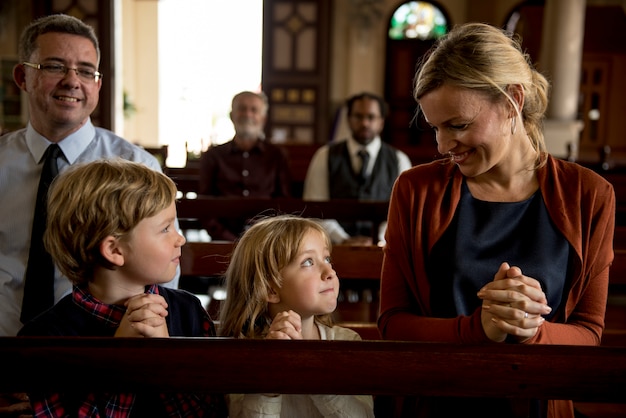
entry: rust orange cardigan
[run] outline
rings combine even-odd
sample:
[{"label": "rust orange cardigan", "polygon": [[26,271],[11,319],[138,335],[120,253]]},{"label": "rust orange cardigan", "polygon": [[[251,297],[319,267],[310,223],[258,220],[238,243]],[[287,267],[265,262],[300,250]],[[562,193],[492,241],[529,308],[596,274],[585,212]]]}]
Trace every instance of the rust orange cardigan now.
[{"label": "rust orange cardigan", "polygon": [[[459,201],[463,176],[454,164],[435,162],[415,167],[401,174],[394,187],[390,202],[381,280],[381,298],[379,327],[384,339],[395,340],[473,343],[490,342],[482,330],[479,307],[472,315],[446,319],[431,317],[429,281],[426,276],[424,261],[434,245],[450,224]],[[536,172],[541,192],[551,219],[570,244],[574,251],[572,277],[566,281],[567,299],[553,319],[543,324],[536,335],[525,343],[592,345],[598,345],[603,331],[610,265],[613,259],[613,238],[615,218],[615,197],[612,185],[596,173],[577,164],[556,159],[548,155],[546,164]]]}]

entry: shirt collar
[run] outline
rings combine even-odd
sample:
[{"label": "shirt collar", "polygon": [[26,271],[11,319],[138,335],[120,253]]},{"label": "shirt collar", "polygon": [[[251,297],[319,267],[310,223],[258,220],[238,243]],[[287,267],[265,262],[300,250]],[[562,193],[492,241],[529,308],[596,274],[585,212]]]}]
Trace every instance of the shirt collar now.
[{"label": "shirt collar", "polygon": [[[119,305],[114,305],[106,304],[96,298],[88,292],[86,284],[82,286],[74,286],[72,294],[73,300],[75,304],[97,320],[113,328],[118,327],[126,311],[126,307]],[[154,294],[159,294],[157,285],[150,285],[146,287],[145,293]]]},{"label": "shirt collar", "polygon": [[234,140],[231,140],[231,153],[237,154],[241,154],[245,152],[263,152],[265,148],[265,145],[264,140],[258,139],[253,147],[248,151],[244,151],[237,146]]},{"label": "shirt collar", "polygon": [[369,154],[371,159],[375,159],[382,145],[382,142],[380,136],[376,136],[369,144],[364,147],[355,140],[354,138],[350,137],[347,140],[347,144],[348,150],[351,156],[357,156],[360,150],[365,149]]},{"label": "shirt collar", "polygon": [[[86,148],[95,136],[95,128],[89,118],[86,123],[79,129],[58,142],[58,144],[62,151],[65,158],[69,164],[73,164]],[[36,164],[39,163],[45,152],[51,142],[35,130],[29,122],[27,126],[26,135],[26,143]]]}]

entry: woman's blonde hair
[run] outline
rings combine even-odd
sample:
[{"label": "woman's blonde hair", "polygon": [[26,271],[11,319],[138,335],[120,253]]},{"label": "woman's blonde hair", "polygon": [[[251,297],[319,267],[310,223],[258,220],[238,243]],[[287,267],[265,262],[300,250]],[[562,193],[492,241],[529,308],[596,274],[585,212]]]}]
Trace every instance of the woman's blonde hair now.
[{"label": "woman's blonde hair", "polygon": [[[519,40],[509,36],[502,30],[487,24],[477,23],[470,23],[455,27],[445,36],[439,39],[419,64],[414,81],[414,97],[417,102],[426,94],[442,85],[446,84],[481,92],[496,102],[504,98],[515,108],[521,118],[532,145],[538,154],[537,167],[543,163],[546,149],[542,126],[548,103],[549,84],[546,78],[533,68],[529,56],[522,51]],[[511,85],[521,85],[524,91],[524,104],[522,109],[518,109],[508,90]]]},{"label": "woman's blonde hair", "polygon": [[[323,235],[327,246],[331,251],[331,241],[324,228],[315,220],[293,215],[277,215],[259,219],[243,234],[236,244],[225,275],[227,291],[225,300],[222,304],[219,315],[219,335],[241,338],[261,338],[265,336],[272,321],[268,309],[268,298],[271,290],[282,286],[281,270],[294,260],[306,233],[312,230],[317,231]],[[332,326],[331,314],[315,316],[317,322]]]},{"label": "woman's blonde hair", "polygon": [[48,203],[47,227],[44,236],[44,245],[55,261],[61,272],[77,285],[86,283],[92,279],[94,270],[98,266],[113,268],[101,255],[99,245],[107,236],[124,237],[143,219],[153,216],[170,206],[175,199],[177,190],[175,184],[169,177],[142,164],[120,159],[112,159],[76,164],[55,178],[49,190]]}]

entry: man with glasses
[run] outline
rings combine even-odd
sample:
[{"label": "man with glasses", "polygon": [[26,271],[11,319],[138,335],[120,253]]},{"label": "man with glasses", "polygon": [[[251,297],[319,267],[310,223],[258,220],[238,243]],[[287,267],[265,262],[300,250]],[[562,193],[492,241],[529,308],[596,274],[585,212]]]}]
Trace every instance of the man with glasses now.
[{"label": "man with glasses", "polygon": [[[40,239],[31,233],[37,200],[44,195],[39,189],[40,178],[46,167],[55,166],[57,172],[62,172],[71,165],[103,158],[121,158],[143,163],[155,170],[161,171],[160,163],[148,152],[105,129],[93,126],[90,117],[97,105],[104,75],[99,71],[100,51],[98,41],[92,27],[71,16],[56,14],[35,20],[23,30],[19,43],[19,63],[13,68],[14,81],[28,97],[29,122],[26,128],[12,132],[0,137],[0,257],[0,336],[15,336],[26,321],[47,308],[71,290],[70,282],[52,267],[49,282],[43,285],[36,276],[33,281],[27,271],[34,269],[28,259],[42,265],[46,254],[42,252],[42,259],[30,248],[40,244]],[[26,300],[25,283],[35,283],[35,293],[43,293],[46,285],[52,290],[46,304],[36,303],[28,313],[22,308]],[[168,286],[177,287],[178,275]]]},{"label": "man with glasses", "polygon": [[[45,226],[45,216],[34,216],[39,207],[45,207],[45,189],[39,184],[50,183],[49,177],[44,183],[42,173],[63,171],[71,165],[103,158],[122,158],[142,163],[156,170],[161,170],[160,164],[151,154],[107,130],[94,127],[89,118],[98,103],[103,76],[99,71],[100,49],[94,30],[80,20],[66,15],[59,14],[44,17],[32,22],[22,32],[19,43],[19,62],[13,70],[14,81],[28,97],[29,122],[26,128],[12,132],[0,137],[0,252],[0,336],[15,336],[25,322],[48,308],[71,290],[70,281],[57,272],[50,260],[46,275],[41,272],[41,267],[50,259],[41,242],[40,234]],[[0,416],[30,412],[30,404],[24,394],[0,394]],[[180,271],[168,286],[177,288]],[[43,304],[39,298],[42,294],[45,298]],[[24,292],[26,282],[30,291]]]},{"label": "man with glasses", "polygon": [[[320,201],[336,199],[388,200],[394,183],[399,173],[411,167],[411,161],[405,153],[383,142],[380,137],[387,114],[387,105],[382,98],[372,93],[365,92],[350,97],[346,102],[348,124],[352,135],[342,141],[325,145],[319,148],[313,156],[309,165],[304,185],[303,200]],[[358,244],[372,244],[371,224],[359,222],[341,224],[334,220],[327,220],[323,222],[330,235],[333,243]],[[378,234],[380,243],[384,238],[385,224],[383,222]]]}]

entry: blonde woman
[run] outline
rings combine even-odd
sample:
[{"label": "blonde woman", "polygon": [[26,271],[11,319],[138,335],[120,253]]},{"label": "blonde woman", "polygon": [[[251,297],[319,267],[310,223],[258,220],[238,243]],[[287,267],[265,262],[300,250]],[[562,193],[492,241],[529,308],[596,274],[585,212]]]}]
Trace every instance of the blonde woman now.
[{"label": "blonde woman", "polygon": [[[479,344],[552,344],[599,345],[603,329],[614,230],[615,198],[612,186],[597,174],[574,163],[556,159],[546,152],[541,125],[547,105],[548,81],[530,65],[518,42],[496,27],[475,23],[458,26],[438,41],[416,72],[414,96],[426,121],[434,129],[439,151],[445,159],[412,168],[400,176],[391,195],[382,276],[379,327],[384,339]],[[445,417],[451,416],[516,417],[517,406],[505,399],[420,399],[412,416]],[[573,403],[565,400],[531,402],[529,416],[574,417]]]}]

